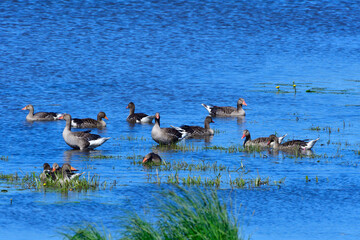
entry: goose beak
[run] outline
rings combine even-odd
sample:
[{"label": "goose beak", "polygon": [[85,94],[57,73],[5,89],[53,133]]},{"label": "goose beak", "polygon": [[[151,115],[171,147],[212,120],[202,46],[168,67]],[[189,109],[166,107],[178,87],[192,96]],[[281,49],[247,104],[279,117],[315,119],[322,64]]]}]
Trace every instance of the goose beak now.
[{"label": "goose beak", "polygon": [[144,163],[149,159],[145,158],[143,159],[143,163]]},{"label": "goose beak", "polygon": [[56,169],[54,168],[52,168],[52,172],[55,172]]},{"label": "goose beak", "polygon": [[267,145],[270,145],[271,141],[268,141]]},{"label": "goose beak", "polygon": [[247,105],[245,101],[243,101],[243,105],[247,106]]},{"label": "goose beak", "polygon": [[109,120],[107,116],[103,117],[108,120]]},{"label": "goose beak", "polygon": [[71,166],[71,170],[74,171],[78,171],[78,170],[74,168]]},{"label": "goose beak", "polygon": [[245,138],[245,134],[244,133],[241,139]]},{"label": "goose beak", "polygon": [[125,108],[128,109],[128,106]]},{"label": "goose beak", "polygon": [[25,107],[20,110],[26,110],[26,107]]},{"label": "goose beak", "polygon": [[61,116],[57,119],[61,119],[60,120],[64,118],[64,115]]}]

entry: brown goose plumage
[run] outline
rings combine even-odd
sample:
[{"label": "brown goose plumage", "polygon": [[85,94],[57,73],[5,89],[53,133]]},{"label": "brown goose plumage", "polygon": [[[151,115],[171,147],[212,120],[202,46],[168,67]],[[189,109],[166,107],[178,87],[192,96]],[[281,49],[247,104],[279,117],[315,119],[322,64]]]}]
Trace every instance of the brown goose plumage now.
[{"label": "brown goose plumage", "polygon": [[210,115],[215,116],[245,116],[245,112],[243,108],[242,107],[243,105],[248,106],[243,98],[239,98],[237,102],[237,108],[229,106],[222,107],[216,106],[212,106],[204,104],[202,104],[208,111]]},{"label": "brown goose plumage", "polygon": [[129,114],[126,120],[131,123],[152,123],[152,120],[156,117],[154,116],[150,116],[146,114],[142,113],[135,113],[135,104],[132,102],[130,102],[126,108],[130,109],[129,110]]},{"label": "brown goose plumage", "polygon": [[26,120],[31,121],[53,121],[61,119],[59,118],[64,114],[52,112],[39,112],[34,114],[34,109],[33,105],[30,104],[21,109],[22,110],[29,110],[29,112],[27,116],[26,115]]},{"label": "brown goose plumage", "polygon": [[89,149],[93,149],[101,145],[109,139],[111,138],[109,137],[102,137],[99,135],[90,133],[90,130],[86,131],[82,131],[74,132],[71,131],[71,115],[67,114],[65,114],[60,118],[66,120],[66,125],[63,132],[63,137],[66,143],[71,147],[75,149],[81,149],[79,150]]},{"label": "brown goose plumage", "polygon": [[183,125],[179,127],[172,127],[179,131],[184,130],[187,134],[186,138],[192,138],[209,136],[214,135],[214,130],[210,128],[210,123],[214,123],[214,122],[210,116],[207,116],[205,119],[204,123],[204,127],[196,126]]},{"label": "brown goose plumage", "polygon": [[87,118],[83,119],[73,118],[71,122],[71,126],[74,128],[101,128],[106,127],[106,122],[102,119],[104,118],[108,120],[109,120],[105,113],[103,112],[99,112],[97,116],[97,120],[91,118]]},{"label": "brown goose plumage", "polygon": [[185,137],[186,137],[186,132],[184,131],[179,131],[173,128],[161,128],[160,125],[160,114],[156,112],[155,117],[155,124],[152,129],[151,134],[152,137],[154,141],[160,144],[164,144],[167,145],[178,142],[179,141]]},{"label": "brown goose plumage", "polygon": [[[245,138],[243,145],[244,147],[249,146],[253,146],[268,147],[268,143],[270,140],[272,135],[271,135],[268,137],[260,137],[256,139],[252,140],[251,137],[249,130],[245,129],[244,131],[243,129],[243,134],[241,139]],[[281,143],[283,139],[284,139],[287,134],[284,135],[278,138],[279,143]]]},{"label": "brown goose plumage", "polygon": [[282,150],[295,150],[299,149],[306,150],[310,150],[315,144],[319,139],[319,138],[312,140],[291,140],[282,144],[279,144],[278,139],[275,135],[274,135],[270,137],[270,141],[268,143],[272,148]]}]

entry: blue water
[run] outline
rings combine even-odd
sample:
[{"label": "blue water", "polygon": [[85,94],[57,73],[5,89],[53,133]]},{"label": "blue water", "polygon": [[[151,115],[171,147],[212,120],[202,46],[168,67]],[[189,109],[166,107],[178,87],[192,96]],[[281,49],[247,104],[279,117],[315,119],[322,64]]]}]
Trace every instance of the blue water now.
[{"label": "blue water", "polygon": [[[0,134],[1,156],[8,156],[8,161],[0,160],[0,172],[25,174],[32,172],[40,173],[44,162],[70,163],[87,174],[98,174],[108,185],[107,189],[86,193],[70,192],[66,195],[60,193],[26,190],[1,182],[0,187],[9,191],[0,195],[0,239],[60,239],[59,230],[87,221],[104,225],[110,232],[116,233],[127,209],[142,214],[151,208],[157,191],[172,187],[166,184],[157,185],[148,182],[148,174],[154,176],[155,172],[134,164],[126,157],[146,154],[155,148],[156,144],[151,138],[152,125],[129,125],[125,120],[128,114],[126,107],[131,100],[136,104],[136,111],[151,114],[161,112],[161,126],[188,124],[202,125],[207,113],[200,103],[234,106],[240,96],[248,103],[245,119],[215,118],[211,127],[219,131],[209,142],[202,140],[186,140],[185,143],[196,147],[241,145],[242,130],[249,129],[253,138],[273,134],[288,134],[287,139],[300,138],[320,138],[313,151],[319,158],[294,158],[282,152],[244,153],[230,154],[214,150],[189,152],[164,151],[155,149],[166,161],[217,162],[233,170],[240,168],[241,161],[250,172],[249,177],[268,177],[272,180],[286,179],[281,188],[232,189],[224,182],[218,191],[222,200],[233,203],[242,225],[243,234],[254,239],[359,239],[360,198],[358,194],[360,150],[359,132],[360,82],[360,4],[352,1],[267,1],[123,1],[0,1],[0,119],[1,125]],[[62,139],[63,121],[29,123],[24,120],[28,113],[20,109],[32,103],[37,111],[66,112],[77,118],[94,117],[103,110],[109,118],[107,129],[92,131],[112,138],[95,151],[87,152],[72,151]],[[110,159],[88,159],[97,155],[118,156]],[[309,129],[318,125],[322,130],[316,132]],[[159,173],[165,183],[168,173]],[[330,126],[332,134],[322,129]],[[292,86],[294,81],[296,85],[296,95]],[[115,179],[117,185],[109,189]],[[306,175],[312,181],[306,182]]]}]

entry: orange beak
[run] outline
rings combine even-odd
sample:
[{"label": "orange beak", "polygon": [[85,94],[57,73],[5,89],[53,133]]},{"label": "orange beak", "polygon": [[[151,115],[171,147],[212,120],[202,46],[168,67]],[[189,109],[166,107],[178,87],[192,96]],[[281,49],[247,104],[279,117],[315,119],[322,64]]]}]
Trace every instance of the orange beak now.
[{"label": "orange beak", "polygon": [[63,119],[63,115],[59,117],[59,119]]},{"label": "orange beak", "polygon": [[244,99],[243,104],[243,105],[247,106],[247,105],[245,101]]},{"label": "orange beak", "polygon": [[245,138],[245,134],[244,133],[241,139]]},{"label": "orange beak", "polygon": [[144,163],[149,159],[145,158],[143,159],[143,163]]},{"label": "orange beak", "polygon": [[56,169],[54,168],[52,168],[52,172],[55,172]]},{"label": "orange beak", "polygon": [[272,142],[268,141],[267,145],[271,145],[269,144]]},{"label": "orange beak", "polygon": [[71,170],[74,171],[78,171],[78,170],[74,168],[71,166]]},{"label": "orange beak", "polygon": [[20,110],[26,110],[26,107],[25,107]]},{"label": "orange beak", "polygon": [[128,106],[125,108],[128,109]]},{"label": "orange beak", "polygon": [[108,120],[109,120],[107,116],[103,117]]}]

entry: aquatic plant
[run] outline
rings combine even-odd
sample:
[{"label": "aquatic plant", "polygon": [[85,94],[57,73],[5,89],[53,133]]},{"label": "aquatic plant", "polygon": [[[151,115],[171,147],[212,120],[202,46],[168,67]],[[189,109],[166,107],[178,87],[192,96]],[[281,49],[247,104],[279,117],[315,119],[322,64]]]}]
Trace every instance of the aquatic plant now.
[{"label": "aquatic plant", "polygon": [[156,207],[159,212],[159,220],[155,223],[151,223],[143,219],[138,214],[130,213],[125,225],[124,239],[186,239],[242,239],[239,230],[239,224],[235,217],[227,208],[226,204],[220,202],[216,191],[207,189],[203,190],[197,188],[189,190],[182,188],[177,188],[177,191],[171,191],[163,192],[160,202]]},{"label": "aquatic plant", "polygon": [[18,185],[25,189],[46,190],[50,189],[51,190],[64,192],[67,191],[78,191],[97,190],[101,186],[104,188],[106,185],[106,181],[101,184],[99,183],[100,177],[97,175],[90,176],[89,173],[87,177],[83,176],[79,178],[70,179],[66,179],[59,177],[55,180],[51,179],[49,176],[44,183],[41,181],[39,176],[34,172],[23,175],[25,176],[19,177],[18,173],[12,174],[0,174],[0,180],[5,180],[9,183],[14,185]]},{"label": "aquatic plant", "polygon": [[63,239],[76,240],[111,240],[112,238],[111,234],[106,231],[104,228],[102,232],[98,230],[95,224],[88,223],[83,226],[81,226],[74,228],[69,228],[70,233],[62,232],[59,233],[65,238]]},{"label": "aquatic plant", "polygon": [[[41,182],[39,177],[34,173],[31,174],[28,174],[23,177],[22,182],[23,187],[28,189],[33,188],[37,190],[44,189],[50,189],[58,191],[78,191],[97,190],[100,185],[99,181],[100,177],[97,175],[90,176],[90,172],[87,177],[84,176],[72,179],[65,179],[60,176],[55,180],[50,179],[52,178],[47,178],[45,182]],[[106,185],[106,183],[102,183],[102,185]]]},{"label": "aquatic plant", "polygon": [[6,180],[8,182],[16,182],[20,179],[17,173],[13,174],[6,174],[0,173],[0,180]]},{"label": "aquatic plant", "polygon": [[8,156],[0,156],[0,160],[3,161],[8,161],[9,157],[8,159]]}]

